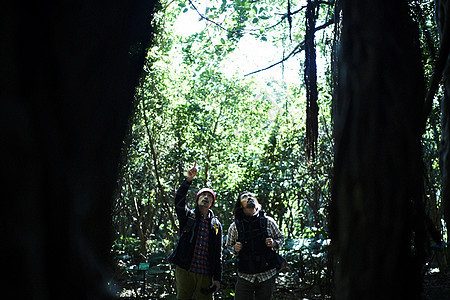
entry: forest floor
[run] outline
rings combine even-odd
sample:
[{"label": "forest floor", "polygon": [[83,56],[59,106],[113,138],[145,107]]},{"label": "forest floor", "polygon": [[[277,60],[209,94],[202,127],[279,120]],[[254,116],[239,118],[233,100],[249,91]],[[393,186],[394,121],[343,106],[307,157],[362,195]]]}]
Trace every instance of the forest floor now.
[{"label": "forest floor", "polygon": [[[329,290],[324,290],[317,286],[306,286],[292,285],[287,282],[282,283],[278,282],[274,293],[273,300],[290,300],[294,299],[303,300],[316,300],[333,299]],[[450,300],[450,268],[449,270],[438,272],[431,272],[425,276],[423,290],[423,300]],[[171,300],[177,297],[171,292],[163,294],[160,289],[167,289],[169,283],[170,287],[169,290],[174,291],[174,286],[173,282],[168,282],[164,280],[161,282],[157,281],[153,281],[152,284],[147,286],[147,295],[140,297],[135,297],[136,294],[132,295],[126,293],[121,295],[119,299],[166,299]],[[225,293],[226,290],[234,289],[231,284],[229,287],[223,286],[222,290],[215,294],[215,299],[234,299],[229,293]]]},{"label": "forest floor", "polygon": [[[450,300],[450,268],[440,272],[431,272],[425,275],[424,279],[422,300]],[[282,287],[278,286],[274,294],[273,300],[286,300],[290,299],[313,300],[334,299],[330,294],[316,286],[302,288],[298,287],[296,289],[291,287],[291,288]]]},{"label": "forest floor", "polygon": [[450,268],[445,271],[437,272],[432,272],[426,275],[424,279],[424,300],[450,300]]}]

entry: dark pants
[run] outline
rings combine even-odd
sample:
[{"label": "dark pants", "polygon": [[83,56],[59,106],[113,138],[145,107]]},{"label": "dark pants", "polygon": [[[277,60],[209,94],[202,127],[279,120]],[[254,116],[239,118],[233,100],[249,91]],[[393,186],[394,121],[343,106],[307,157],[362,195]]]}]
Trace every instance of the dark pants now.
[{"label": "dark pants", "polygon": [[266,281],[260,282],[256,281],[253,283],[242,278],[238,277],[237,282],[235,288],[235,300],[249,300],[253,299],[260,300],[270,300],[272,297],[274,289],[276,276],[274,276]]},{"label": "dark pants", "polygon": [[201,292],[201,288],[207,289],[211,286],[212,280],[211,276],[198,274],[196,273],[190,272],[178,266],[176,266],[175,276],[176,280],[177,296],[178,299],[193,299],[194,295],[196,300],[210,300],[214,299],[213,294],[205,294]]}]

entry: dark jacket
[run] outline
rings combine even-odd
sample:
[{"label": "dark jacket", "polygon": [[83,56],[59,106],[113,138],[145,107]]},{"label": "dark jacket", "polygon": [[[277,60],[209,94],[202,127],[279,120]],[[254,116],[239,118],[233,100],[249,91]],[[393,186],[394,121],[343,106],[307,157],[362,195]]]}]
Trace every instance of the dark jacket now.
[{"label": "dark jacket", "polygon": [[[200,218],[200,213],[197,206],[194,210],[190,210],[186,205],[186,198],[187,192],[191,184],[191,182],[184,180],[177,192],[175,198],[175,210],[179,221],[180,237],[177,245],[174,251],[169,257],[169,261],[184,269],[189,270],[191,264],[197,237]],[[221,281],[222,265],[222,226],[211,210],[210,209],[209,215],[211,219],[210,221],[208,247],[208,263],[210,274],[213,278],[213,280]],[[192,221],[188,221],[190,217]]]},{"label": "dark jacket", "polygon": [[275,251],[265,245],[265,239],[269,237],[267,230],[267,219],[263,211],[260,211],[256,216],[247,216],[243,215],[235,219],[236,227],[238,231],[238,241],[245,245],[239,253],[238,260],[238,269],[240,273],[251,274],[261,273],[276,268],[278,269],[281,265],[281,261],[279,261],[279,257]]}]

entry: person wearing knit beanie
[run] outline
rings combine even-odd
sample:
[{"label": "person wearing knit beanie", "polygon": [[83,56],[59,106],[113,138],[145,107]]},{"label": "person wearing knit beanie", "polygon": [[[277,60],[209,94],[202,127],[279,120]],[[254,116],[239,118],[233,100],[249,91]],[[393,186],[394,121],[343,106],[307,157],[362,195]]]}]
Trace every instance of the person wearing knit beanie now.
[{"label": "person wearing knit beanie", "polygon": [[177,299],[214,299],[213,293],[218,291],[220,286],[222,267],[222,227],[218,219],[210,208],[215,204],[216,198],[216,194],[212,189],[207,187],[200,189],[196,195],[194,209],[189,209],[186,203],[187,192],[192,182],[198,171],[196,161],[193,167],[187,171],[187,176],[180,186],[175,196],[175,210],[178,218],[180,231],[180,237],[175,249],[169,256],[169,262],[176,266],[175,275],[177,294]]}]

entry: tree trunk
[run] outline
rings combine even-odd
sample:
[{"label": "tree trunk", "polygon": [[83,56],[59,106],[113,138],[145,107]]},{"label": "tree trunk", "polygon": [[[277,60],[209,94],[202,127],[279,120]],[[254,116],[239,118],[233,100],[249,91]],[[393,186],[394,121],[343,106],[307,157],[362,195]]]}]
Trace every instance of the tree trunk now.
[{"label": "tree trunk", "polygon": [[93,1],[62,1],[55,2],[4,1],[0,14],[0,36],[1,40],[0,55],[1,74],[0,79],[2,155],[3,202],[2,211],[2,257],[6,263],[3,267],[7,271],[2,298],[7,299],[104,299],[114,297],[108,283],[112,279],[110,255],[112,242],[111,225],[111,208],[121,148],[125,134],[135,87],[141,72],[151,32],[151,22],[155,1],[110,1],[106,4]]},{"label": "tree trunk", "polygon": [[[448,102],[450,98],[449,92],[450,90],[450,78],[449,74],[445,74],[444,78],[445,84],[445,96],[444,94],[441,107],[442,111],[442,139],[440,152],[441,158],[441,188],[442,190],[441,195],[441,199],[444,219],[446,224],[447,240],[448,241],[449,232],[450,228],[450,127],[450,119],[449,106]],[[450,253],[447,248],[447,261],[450,260]]]},{"label": "tree trunk", "polygon": [[319,109],[317,101],[318,101],[317,78],[316,54],[315,43],[315,34],[316,30],[315,26],[316,22],[316,15],[317,5],[315,0],[308,0],[306,12],[305,52],[305,63],[304,78],[306,89],[307,98],[306,119],[306,155],[308,159],[315,159],[318,135],[318,113]]},{"label": "tree trunk", "polygon": [[336,101],[335,132],[336,136],[335,169],[330,225],[332,241],[336,248],[336,270],[335,279],[337,299],[419,299],[421,291],[421,262],[416,254],[421,252],[420,237],[422,233],[418,221],[412,218],[421,207],[423,184],[423,171],[421,165],[421,139],[424,92],[424,81],[417,35],[408,14],[407,1],[342,0],[343,24],[339,70],[339,81]]},{"label": "tree trunk", "polygon": [[165,209],[167,215],[174,229],[178,229],[175,222],[174,216],[171,212],[171,207],[169,203],[163,186],[161,180],[159,173],[158,155],[157,155],[154,144],[155,142],[153,138],[154,131],[151,130],[145,111],[144,106],[142,102],[142,112],[147,134],[149,140],[148,147],[149,145],[150,155],[152,161],[149,165],[153,166],[155,179],[156,183],[158,187],[159,193],[156,193],[157,196],[155,200],[155,208],[160,204],[157,202],[161,201],[163,209]]},{"label": "tree trunk", "polygon": [[143,225],[144,227],[142,214],[139,206],[138,199],[135,197],[132,185],[132,182],[128,172],[127,176],[128,182],[128,193],[130,197],[134,204],[135,213],[136,219],[136,225],[140,242],[141,250],[140,249],[141,257],[146,258],[147,254],[147,239],[144,232],[143,227]]},{"label": "tree trunk", "polygon": [[[450,68],[448,67],[450,64],[450,53],[441,50],[444,47],[448,47],[450,42],[450,36],[448,32],[450,24],[450,1],[436,1],[438,8],[436,11],[436,20],[439,20],[438,25],[440,36],[440,49],[439,53],[446,55],[442,57],[438,57],[444,65],[443,82],[444,80],[444,94],[441,106],[442,130],[441,159],[442,199],[441,197],[444,218],[447,228],[447,237],[450,230],[450,170],[450,117],[448,100],[450,100]],[[450,260],[450,253],[447,246],[447,260]]]}]

